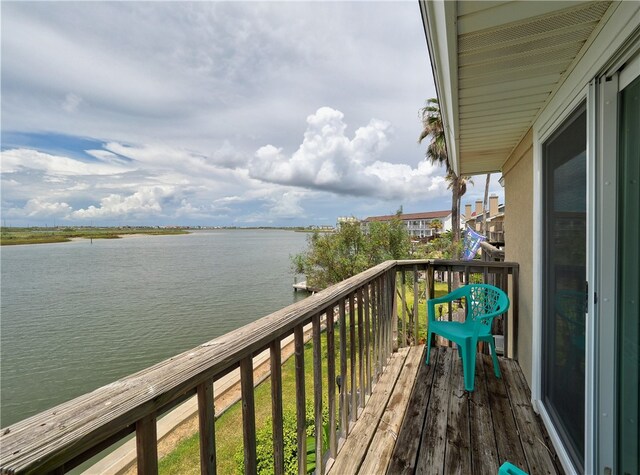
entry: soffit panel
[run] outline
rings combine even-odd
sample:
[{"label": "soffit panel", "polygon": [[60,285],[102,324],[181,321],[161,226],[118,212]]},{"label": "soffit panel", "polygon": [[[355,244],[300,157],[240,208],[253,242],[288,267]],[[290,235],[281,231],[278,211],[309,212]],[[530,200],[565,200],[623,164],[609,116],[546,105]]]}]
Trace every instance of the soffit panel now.
[{"label": "soffit panel", "polygon": [[482,167],[493,170],[500,169],[510,153],[530,127],[549,97],[559,86],[612,2],[543,2],[535,1],[513,2],[484,2],[460,1],[457,9],[458,31],[457,51],[458,55],[458,128],[457,133],[461,173],[483,172]]}]

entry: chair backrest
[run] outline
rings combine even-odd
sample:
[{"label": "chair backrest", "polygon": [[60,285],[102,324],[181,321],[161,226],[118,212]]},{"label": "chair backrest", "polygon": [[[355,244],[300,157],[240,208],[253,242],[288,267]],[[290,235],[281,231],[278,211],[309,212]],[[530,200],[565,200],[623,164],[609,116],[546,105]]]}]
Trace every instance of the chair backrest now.
[{"label": "chair backrest", "polygon": [[481,325],[487,328],[478,328],[478,330],[490,331],[491,323],[493,318],[507,311],[509,307],[509,299],[505,292],[494,286],[486,284],[472,284],[465,286],[468,308],[468,313],[466,319],[469,323],[473,322],[474,326]]}]

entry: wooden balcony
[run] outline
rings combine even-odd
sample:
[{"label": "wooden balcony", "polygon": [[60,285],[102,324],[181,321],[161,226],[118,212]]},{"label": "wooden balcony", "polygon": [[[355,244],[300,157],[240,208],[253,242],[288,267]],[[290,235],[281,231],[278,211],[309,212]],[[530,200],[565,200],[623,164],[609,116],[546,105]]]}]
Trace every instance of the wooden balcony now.
[{"label": "wooden balcony", "polygon": [[[435,296],[436,277],[446,276],[445,288],[450,290],[454,274],[464,282],[479,281],[495,284],[508,293],[512,303],[509,315],[504,315],[497,331],[504,335],[504,356],[517,358],[518,288],[518,264],[505,262],[415,260],[386,262],[246,326],[144,370],[6,428],[0,434],[0,472],[5,473],[64,473],[130,434],[135,433],[138,473],[158,473],[156,419],[187,399],[197,395],[200,433],[200,464],[202,473],[216,473],[214,383],[238,368],[241,382],[245,473],[257,473],[253,357],[266,350],[271,360],[271,394],[274,473],[284,473],[281,350],[284,340],[293,335],[296,365],[297,461],[300,473],[306,473],[308,448],[315,453],[315,473],[378,473],[389,467],[389,473],[427,469],[448,473],[453,464],[461,464],[461,473],[490,472],[505,458],[537,473],[555,473],[554,454],[541,443],[546,437],[528,403],[528,389],[514,359],[502,359],[505,379],[497,381],[484,374],[484,356],[479,356],[478,389],[471,394],[462,392],[460,370],[452,349],[439,349],[430,367],[421,364],[426,300]],[[304,328],[311,326],[313,394],[305,394]],[[307,400],[312,401],[316,427],[326,426],[307,447],[305,411]],[[450,319],[463,317],[466,308],[448,304],[441,318]],[[328,421],[323,424],[323,411],[328,411]],[[419,296],[411,301],[407,293]],[[375,459],[363,457],[374,453]]]},{"label": "wooden balcony", "polygon": [[464,390],[461,364],[455,349],[446,347],[432,348],[430,366],[424,365],[425,347],[421,345],[400,350],[379,382],[361,420],[357,422],[329,472],[337,474],[379,474],[496,474],[500,465],[508,460],[531,474],[564,474],[541,421],[531,406],[529,389],[517,363],[514,359],[500,358],[501,380],[494,376],[490,355],[477,354],[475,390],[469,393]]}]

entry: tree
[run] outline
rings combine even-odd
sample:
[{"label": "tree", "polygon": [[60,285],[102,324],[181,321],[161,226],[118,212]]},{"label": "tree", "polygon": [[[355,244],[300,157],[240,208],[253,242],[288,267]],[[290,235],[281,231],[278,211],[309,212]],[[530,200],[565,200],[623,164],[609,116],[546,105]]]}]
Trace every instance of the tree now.
[{"label": "tree", "polygon": [[294,272],[306,275],[308,286],[315,288],[324,288],[344,280],[386,260],[409,258],[410,240],[406,227],[401,219],[397,216],[389,222],[370,222],[367,234],[363,233],[359,222],[343,223],[335,233],[312,233],[308,239],[308,249],[304,252],[292,257]]},{"label": "tree", "polygon": [[490,180],[490,173],[487,173],[486,177],[484,194],[483,209],[482,233],[485,236],[487,236],[488,227],[487,218],[488,218],[487,213],[488,196]]},{"label": "tree", "polygon": [[442,223],[439,219],[435,219],[430,222],[430,226],[433,231],[433,235],[438,235],[442,229]]},{"label": "tree", "polygon": [[449,184],[448,187],[452,192],[452,237],[454,253],[453,259],[459,259],[460,227],[460,205],[461,197],[465,194],[469,177],[462,176],[458,176],[451,167],[448,159],[443,122],[437,98],[431,98],[426,101],[426,105],[420,111],[420,116],[422,123],[423,129],[417,142],[421,143],[426,138],[430,138],[425,155],[431,163],[444,165],[447,172],[446,178]]}]

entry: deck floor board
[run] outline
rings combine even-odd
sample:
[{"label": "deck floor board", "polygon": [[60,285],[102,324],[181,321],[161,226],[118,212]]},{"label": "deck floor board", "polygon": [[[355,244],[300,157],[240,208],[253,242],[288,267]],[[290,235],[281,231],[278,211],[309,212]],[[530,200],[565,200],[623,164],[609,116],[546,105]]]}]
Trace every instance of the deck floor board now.
[{"label": "deck floor board", "polygon": [[[381,426],[376,430],[368,430],[371,441],[365,462],[351,473],[371,474],[372,470],[376,473],[399,474],[429,473],[444,474],[454,473],[495,474],[498,468],[506,459],[532,474],[564,474],[541,421],[530,404],[530,392],[516,360],[499,358],[503,378],[499,379],[494,376],[491,358],[487,355],[478,354],[476,361],[476,390],[470,393],[463,390],[463,376],[459,359],[455,349],[444,347],[431,349],[431,365],[424,365],[424,351],[422,346],[420,359],[413,355],[406,360],[420,364],[417,371],[414,364],[408,364],[406,370],[397,372],[397,381],[384,410],[377,409],[381,422],[366,421],[369,427]],[[335,460],[339,467],[354,466],[339,459],[353,457],[345,443]],[[393,429],[400,428],[396,438],[382,431],[392,419]],[[357,445],[366,447],[368,442],[360,440]]]}]

